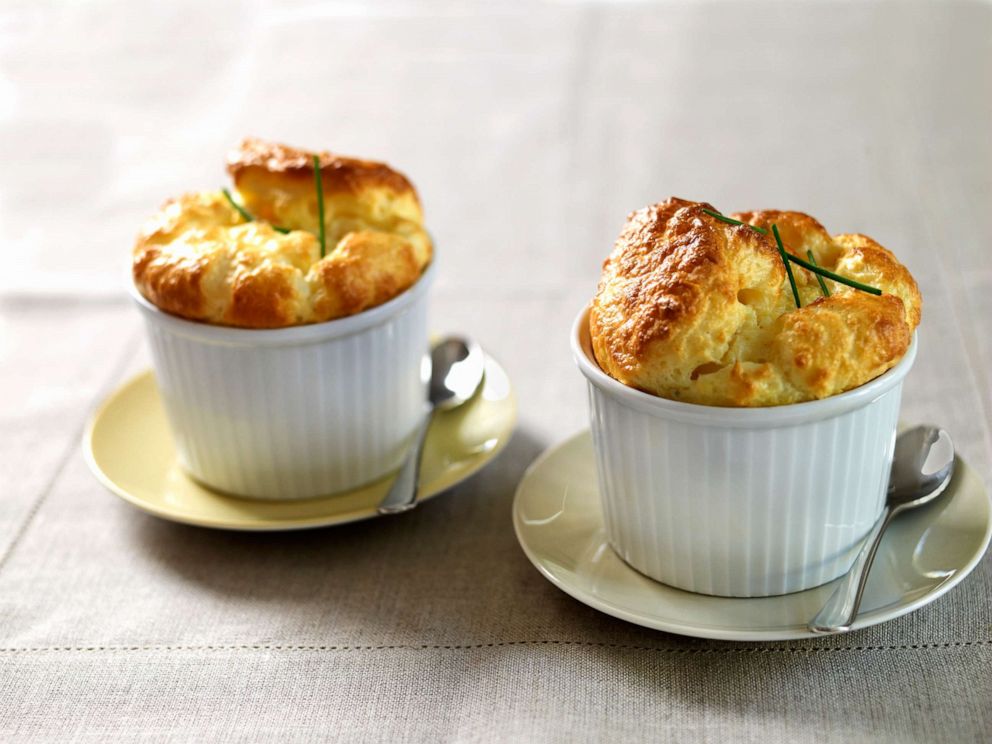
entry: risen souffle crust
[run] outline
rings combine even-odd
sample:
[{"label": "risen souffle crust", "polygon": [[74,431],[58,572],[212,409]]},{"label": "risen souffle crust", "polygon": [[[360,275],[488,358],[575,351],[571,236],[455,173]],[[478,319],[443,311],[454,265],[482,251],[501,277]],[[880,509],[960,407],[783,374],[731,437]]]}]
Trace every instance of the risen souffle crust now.
[{"label": "risen souffle crust", "polygon": [[[864,234],[830,235],[814,218],[798,212],[766,211],[736,213],[733,218],[768,230],[768,236],[718,220],[702,211],[713,206],[673,198],[632,213],[605,264],[590,315],[590,333],[596,361],[607,374],[627,385],[672,400],[715,406],[775,406],[824,398],[855,388],[893,367],[907,351],[921,314],[921,298],[915,279],[893,254]],[[809,248],[820,266],[883,291],[878,297],[826,279],[831,296],[824,298],[814,274],[792,263],[803,307],[795,306],[785,268],[770,232],[774,222],[788,251],[805,260]]]},{"label": "risen souffle crust", "polygon": [[[166,203],[141,231],[133,251],[133,279],[141,294],[162,310],[194,321],[249,328],[275,328],[320,322],[355,314],[386,302],[416,283],[432,257],[432,244],[424,227],[421,208],[415,189],[403,175],[383,164],[318,152],[325,210],[326,256],[320,257],[318,208],[311,152],[247,138],[227,159],[238,197],[255,221],[247,222],[219,191],[192,192]],[[290,229],[283,235],[272,226]]]}]

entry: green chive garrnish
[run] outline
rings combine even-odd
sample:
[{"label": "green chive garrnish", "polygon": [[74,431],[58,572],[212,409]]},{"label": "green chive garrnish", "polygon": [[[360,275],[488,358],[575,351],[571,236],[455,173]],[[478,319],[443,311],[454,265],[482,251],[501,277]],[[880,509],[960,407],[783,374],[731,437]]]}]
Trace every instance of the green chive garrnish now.
[{"label": "green chive garrnish", "polygon": [[235,201],[227,188],[221,188],[222,193],[231,206],[235,209],[246,222],[250,222],[254,221],[254,217]]},{"label": "green chive garrnish", "polygon": [[788,255],[781,240],[776,224],[772,224],[772,230],[782,261],[785,266],[796,306],[798,308],[802,307],[800,298],[792,269],[789,263]]},{"label": "green chive garrnish", "polygon": [[[222,187],[221,192],[229,203],[241,216],[245,221],[250,222],[255,221],[255,218],[246,210],[234,200],[228,189]],[[272,225],[273,229],[278,232],[284,234],[288,234],[290,230],[285,228]]]},{"label": "green chive garrnish", "polygon": [[881,290],[835,273],[799,258],[791,254],[787,254],[790,261],[799,265],[814,273],[840,283],[861,291],[878,296],[883,294]]},{"label": "green chive garrnish", "polygon": [[[823,278],[820,274],[816,274],[817,281],[825,298],[826,297],[830,297],[830,293],[825,283]],[[811,249],[807,249],[807,256],[810,262],[818,267],[813,253]]]},{"label": "green chive garrnish", "polygon": [[324,205],[321,172],[319,162],[319,157],[316,155],[312,155],[318,212],[319,226],[320,256],[324,259],[326,252],[325,224],[324,219]]},{"label": "green chive garrnish", "polygon": [[763,235],[767,235],[768,231],[762,228],[737,220],[725,216],[717,212],[703,208],[703,212],[719,220],[728,224],[743,226],[748,227],[757,232]]},{"label": "green chive garrnish", "polygon": [[[797,306],[801,307],[793,276],[788,262],[794,263],[817,275],[822,290],[829,296],[829,291],[819,277],[826,277],[836,282],[873,295],[879,296],[883,294],[880,289],[856,281],[840,275],[818,266],[814,261],[808,262],[784,250],[784,246],[776,234],[780,249],[785,261]],[[768,231],[762,228],[727,217],[717,212],[705,208],[701,210],[706,214],[728,224],[744,226],[748,227],[760,234],[767,235]]]}]

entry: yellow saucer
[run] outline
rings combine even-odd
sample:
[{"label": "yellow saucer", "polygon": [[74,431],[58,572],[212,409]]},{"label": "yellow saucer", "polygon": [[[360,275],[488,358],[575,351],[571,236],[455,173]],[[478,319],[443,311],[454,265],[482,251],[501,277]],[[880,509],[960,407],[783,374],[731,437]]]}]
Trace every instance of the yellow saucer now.
[{"label": "yellow saucer", "polygon": [[[341,524],[378,516],[376,507],[392,483],[392,476],[361,488],[317,499],[271,502],[243,499],[217,493],[192,480],[179,465],[168,424],[153,373],[149,370],[130,380],[111,394],[95,413],[86,430],[83,443],[87,464],[101,483],[124,500],[149,513],[168,520],[207,527],[236,530],[269,531],[309,528]],[[516,402],[507,374],[493,359],[487,356],[484,387],[473,400],[456,410],[438,413],[431,424],[425,446],[421,475],[421,500],[430,498],[468,478],[493,459],[509,441],[516,421]]]}]

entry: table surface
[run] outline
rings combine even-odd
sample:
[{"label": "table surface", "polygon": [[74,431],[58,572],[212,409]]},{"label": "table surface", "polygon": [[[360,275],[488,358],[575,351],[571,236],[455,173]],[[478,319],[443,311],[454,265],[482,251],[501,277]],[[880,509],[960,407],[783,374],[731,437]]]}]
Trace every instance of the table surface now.
[{"label": "table surface", "polygon": [[[640,741],[981,741],[992,734],[992,565],[987,558],[964,584],[924,609],[879,627],[814,641],[750,644],[703,641],[646,630],[603,615],[569,598],[540,577],[516,544],[509,516],[514,489],[524,469],[542,450],[586,426],[585,392],[566,343],[570,321],[594,291],[600,265],[628,211],[674,194],[707,200],[724,210],[771,207],[807,210],[835,232],[866,232],[896,251],[918,279],[925,299],[919,358],[904,390],[904,420],[941,422],[986,483],[992,466],[992,260],[992,95],[992,6],[981,3],[580,3],[524,4],[260,2],[239,6],[195,2],[7,3],[0,10],[0,221],[4,238],[0,282],[0,738],[7,740],[271,740]],[[442,269],[432,299],[433,328],[471,332],[506,367],[518,391],[521,415],[515,439],[492,467],[403,517],[295,534],[232,534],[159,522],[107,494],[87,471],[79,446],[83,426],[100,399],[150,362],[136,314],[124,295],[131,241],[140,223],[170,194],[222,184],[224,152],[244,134],[383,159],[410,174],[420,190]]]}]

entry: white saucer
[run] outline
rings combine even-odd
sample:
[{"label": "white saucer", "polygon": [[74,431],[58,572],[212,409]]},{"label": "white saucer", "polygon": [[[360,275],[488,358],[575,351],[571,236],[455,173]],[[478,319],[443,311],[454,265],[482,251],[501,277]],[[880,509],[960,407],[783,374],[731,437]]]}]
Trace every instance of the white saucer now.
[{"label": "white saucer", "polygon": [[[725,598],[689,593],[651,580],[624,563],[608,545],[602,521],[591,437],[587,430],[545,452],[526,472],[516,491],[513,512],[514,528],[524,552],[541,573],[564,592],[595,609],[639,625],[688,636],[741,641],[767,641],[818,637],[805,627],[833,591],[833,583],[795,594],[753,599]],[[949,491],[934,504],[899,517],[887,531],[873,566],[859,616],[851,629],[864,628],[904,615],[937,599],[963,580],[981,560],[992,535],[992,510],[986,490],[978,475],[959,458]]]}]

